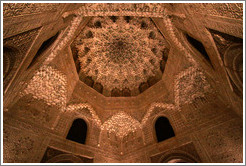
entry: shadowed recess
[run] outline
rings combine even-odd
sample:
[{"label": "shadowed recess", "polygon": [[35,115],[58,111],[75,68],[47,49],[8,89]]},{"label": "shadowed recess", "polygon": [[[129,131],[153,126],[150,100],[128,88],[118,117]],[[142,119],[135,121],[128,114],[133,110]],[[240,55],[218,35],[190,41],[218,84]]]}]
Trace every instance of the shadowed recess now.
[{"label": "shadowed recess", "polygon": [[195,39],[187,34],[186,33],[186,37],[188,41],[195,49],[199,51],[208,62],[212,65],[211,61],[203,44],[199,41]]},{"label": "shadowed recess", "polygon": [[40,58],[40,55],[52,45],[57,38],[59,34],[59,33],[58,31],[55,35],[43,42],[39,49],[33,58],[27,69],[28,69],[35,64],[38,58],[39,56]]},{"label": "shadowed recess", "polygon": [[73,123],[66,138],[66,139],[70,140],[83,144],[85,144],[87,132],[87,126],[86,122],[82,119],[75,119]]},{"label": "shadowed recess", "polygon": [[156,122],[155,125],[155,129],[156,133],[157,141],[160,142],[175,136],[175,134],[171,125],[169,121],[166,117],[159,117]]}]

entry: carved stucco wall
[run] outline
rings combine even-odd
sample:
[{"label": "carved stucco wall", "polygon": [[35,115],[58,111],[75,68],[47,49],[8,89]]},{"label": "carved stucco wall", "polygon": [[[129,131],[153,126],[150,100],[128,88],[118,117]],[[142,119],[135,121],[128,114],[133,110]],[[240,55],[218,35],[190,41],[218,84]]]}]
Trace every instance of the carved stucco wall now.
[{"label": "carved stucco wall", "polygon": [[4,157],[3,155],[4,161],[2,162],[9,163],[21,163],[32,162],[32,158],[34,157],[36,150],[39,147],[41,140],[38,140],[38,136],[34,133],[30,133],[30,131],[26,131],[8,126],[4,126],[3,134],[3,138],[4,148],[3,147]]},{"label": "carved stucco wall", "polygon": [[3,8],[3,14],[5,18],[8,17],[12,17],[21,15],[25,15],[37,13],[41,13],[49,11],[49,12],[53,11],[57,11],[57,8],[58,10],[60,4],[56,3],[43,4],[41,3],[4,3]]},{"label": "carved stucco wall", "polygon": [[[238,119],[232,119],[232,120],[225,122],[221,124],[205,130],[205,131],[199,134],[202,134],[198,137],[202,138],[202,137],[206,138],[201,140],[204,144],[204,145],[212,160],[212,161],[219,162],[228,162],[237,163],[241,161],[242,161],[243,156],[242,149],[242,138],[243,140],[242,131],[242,125]],[[214,148],[215,148],[219,151],[214,152]],[[235,153],[236,150],[239,153]]]},{"label": "carved stucco wall", "polygon": [[201,14],[210,15],[226,17],[237,19],[243,19],[243,4],[241,3],[217,3],[213,4],[209,3],[202,3],[204,4],[199,4],[193,5],[195,4],[189,4],[189,6],[193,9],[192,12],[195,12]]}]

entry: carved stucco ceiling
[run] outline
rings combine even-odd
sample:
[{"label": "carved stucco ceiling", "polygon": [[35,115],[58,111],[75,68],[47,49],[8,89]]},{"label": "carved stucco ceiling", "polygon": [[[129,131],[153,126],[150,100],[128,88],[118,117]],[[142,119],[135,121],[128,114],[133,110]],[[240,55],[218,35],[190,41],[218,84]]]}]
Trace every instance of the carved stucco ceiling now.
[{"label": "carved stucco ceiling", "polygon": [[[94,87],[96,83],[100,88],[100,90],[96,87],[98,91],[102,93],[106,96],[124,96],[124,91],[128,92],[128,96],[136,95],[142,92],[141,86],[145,84],[149,87],[160,80],[163,72],[169,48],[168,44],[150,18],[123,16],[118,17],[114,16],[109,17],[93,17],[77,37],[71,46],[72,50],[76,50],[75,56],[78,60],[80,65],[79,71],[80,79],[85,82],[89,79],[91,80],[90,86]],[[114,91],[118,91],[119,95],[113,95]],[[150,83],[151,81],[155,83]]]}]

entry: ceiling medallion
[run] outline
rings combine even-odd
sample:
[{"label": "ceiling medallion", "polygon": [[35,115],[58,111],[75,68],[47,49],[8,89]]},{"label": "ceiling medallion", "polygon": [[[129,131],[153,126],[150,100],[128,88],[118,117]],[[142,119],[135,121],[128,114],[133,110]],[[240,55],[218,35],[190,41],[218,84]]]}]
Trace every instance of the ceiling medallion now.
[{"label": "ceiling medallion", "polygon": [[150,77],[154,77],[161,74],[161,69],[160,64],[163,63],[163,57],[165,53],[165,50],[169,48],[167,43],[150,18],[134,17],[122,17],[111,16],[109,17],[93,17],[87,25],[77,37],[72,45],[77,51],[78,57],[80,64],[80,74],[92,78],[94,82],[100,83],[102,86],[104,91],[110,92],[115,89],[121,90],[128,89],[131,91],[139,89],[140,83],[147,82]]}]

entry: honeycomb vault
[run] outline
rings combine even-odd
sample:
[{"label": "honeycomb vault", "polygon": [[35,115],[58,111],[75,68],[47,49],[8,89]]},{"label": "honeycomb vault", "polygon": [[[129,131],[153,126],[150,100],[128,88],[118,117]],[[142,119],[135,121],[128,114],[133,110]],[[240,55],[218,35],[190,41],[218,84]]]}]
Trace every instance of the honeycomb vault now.
[{"label": "honeycomb vault", "polygon": [[243,3],[96,3],[55,3],[3,3],[3,64],[3,153],[3,163],[10,163],[194,163],[243,163],[243,158],[243,56]]},{"label": "honeycomb vault", "polygon": [[[156,83],[162,78],[169,48],[169,46],[167,42],[154,24],[151,18],[145,18],[126,16],[110,16],[108,17],[93,17],[76,38],[72,45],[72,50],[74,50],[74,57],[78,58],[80,65],[79,73],[80,79],[90,86],[98,85],[96,86],[96,90],[107,96],[134,96],[144,91],[141,86],[149,83],[149,87]],[[97,88],[100,85],[100,89]]]}]

